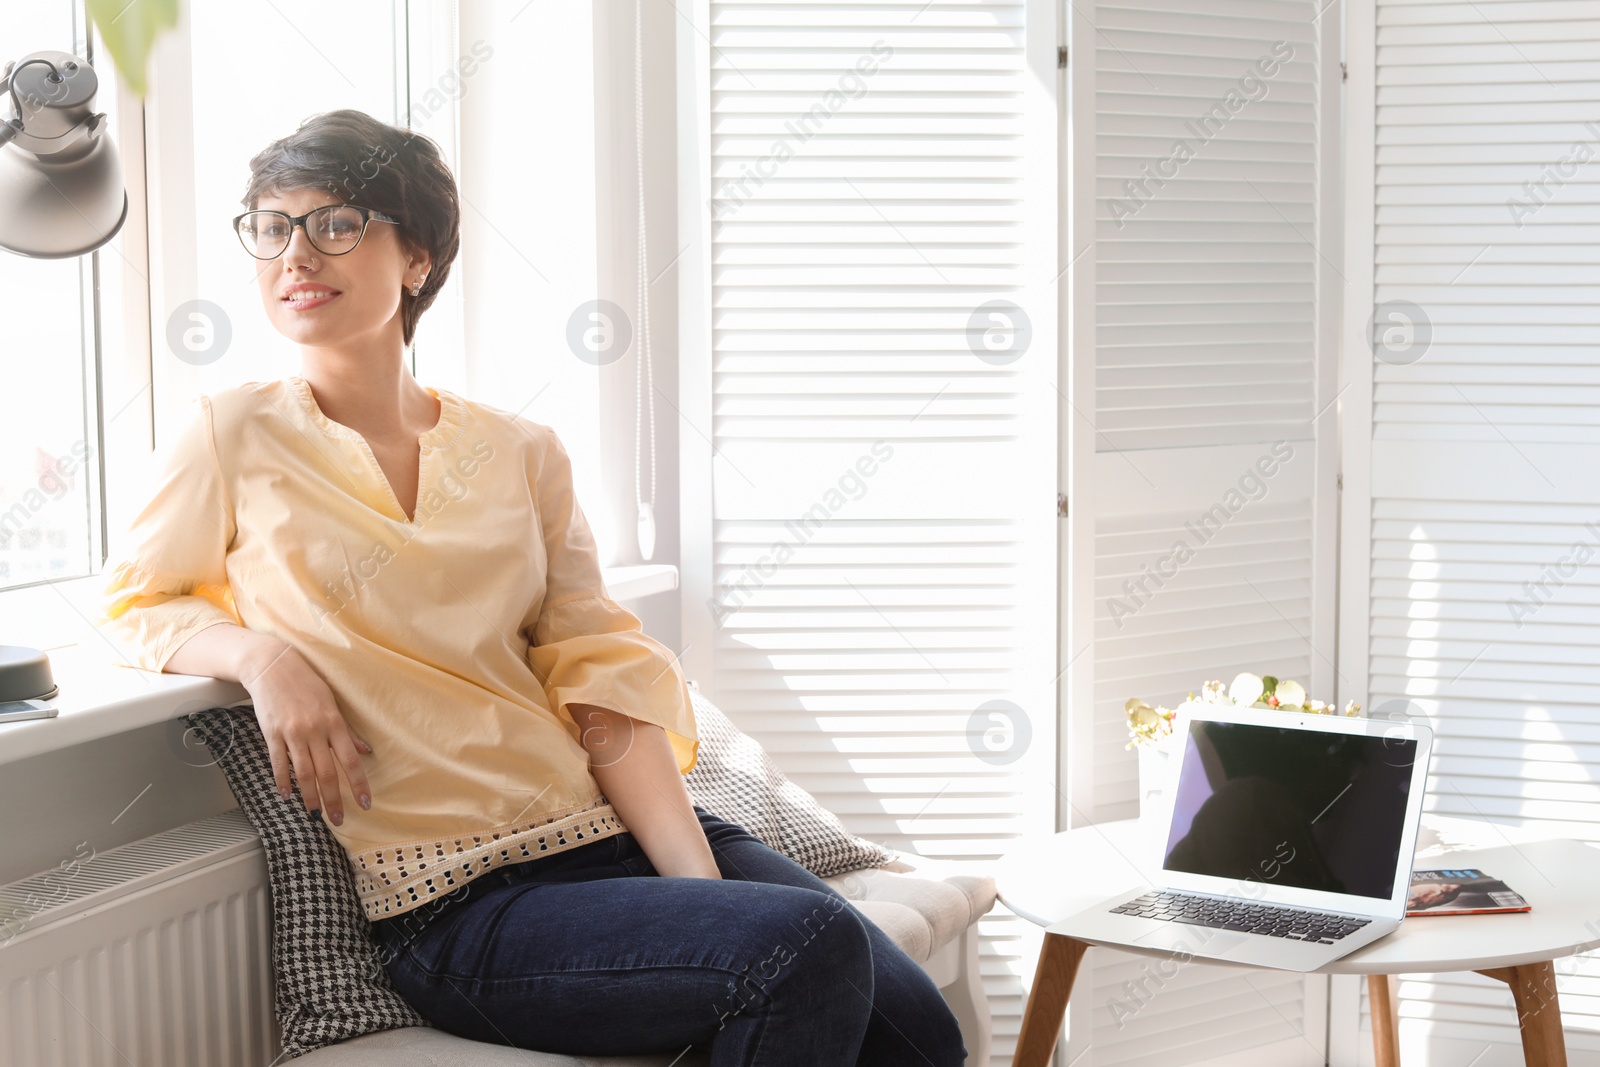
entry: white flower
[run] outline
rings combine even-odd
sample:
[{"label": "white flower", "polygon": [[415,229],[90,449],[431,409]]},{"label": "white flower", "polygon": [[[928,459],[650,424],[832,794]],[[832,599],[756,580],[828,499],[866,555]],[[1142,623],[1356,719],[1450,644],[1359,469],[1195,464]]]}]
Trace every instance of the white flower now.
[{"label": "white flower", "polygon": [[1160,721],[1157,711],[1146,702],[1136,697],[1128,701],[1126,707],[1126,713],[1131,723],[1142,727],[1155,728]]},{"label": "white flower", "polygon": [[1229,705],[1235,703],[1224,690],[1223,685],[1220,681],[1207,681],[1202,688],[1202,703]]},{"label": "white flower", "polygon": [[1280,707],[1290,707],[1298,709],[1304,706],[1307,700],[1305,689],[1298,682],[1291,680],[1283,680],[1278,682],[1275,691],[1275,695],[1278,699]]},{"label": "white flower", "polygon": [[1228,696],[1231,703],[1242,706],[1252,706],[1261,701],[1264,690],[1264,684],[1261,678],[1246,671],[1237,675],[1229,687]]}]

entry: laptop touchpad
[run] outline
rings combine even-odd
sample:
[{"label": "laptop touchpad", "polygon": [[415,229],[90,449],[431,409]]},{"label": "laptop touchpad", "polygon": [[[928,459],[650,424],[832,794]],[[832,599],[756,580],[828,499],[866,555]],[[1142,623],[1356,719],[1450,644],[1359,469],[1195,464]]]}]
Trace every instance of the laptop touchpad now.
[{"label": "laptop touchpad", "polygon": [[1161,948],[1184,953],[1217,956],[1236,945],[1248,941],[1248,934],[1180,923],[1170,923],[1136,938],[1132,943],[1141,948]]}]

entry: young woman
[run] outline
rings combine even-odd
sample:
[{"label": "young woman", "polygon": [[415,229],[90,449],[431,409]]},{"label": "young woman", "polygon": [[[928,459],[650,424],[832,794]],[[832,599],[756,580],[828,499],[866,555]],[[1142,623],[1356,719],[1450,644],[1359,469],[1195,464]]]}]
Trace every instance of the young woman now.
[{"label": "young woman", "polygon": [[[549,427],[414,380],[404,359],[421,315],[442,287],[459,248],[459,195],[435,145],[426,138],[349,110],[317,115],[255,157],[236,230],[253,261],[268,321],[299,348],[301,374],[206,395],[158,459],[155,486],[108,570],[104,629],[138,667],[237,680],[248,690],[284,796],[294,773],[311,816],[325,818],[346,852],[386,968],[400,994],[441,1029],[486,1042],[585,1056],[705,1049],[715,1067],[946,1067],[966,1060],[957,1022],[926,973],[830,885],[690,799],[683,780],[699,748],[687,685],[673,655],[608,595],[563,447]],[[507,308],[506,337],[517,338],[516,309]]]}]

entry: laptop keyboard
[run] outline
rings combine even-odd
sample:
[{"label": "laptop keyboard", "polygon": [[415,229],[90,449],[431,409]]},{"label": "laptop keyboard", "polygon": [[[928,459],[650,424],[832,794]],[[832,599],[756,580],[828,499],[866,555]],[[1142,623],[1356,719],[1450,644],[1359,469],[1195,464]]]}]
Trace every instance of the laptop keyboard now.
[{"label": "laptop keyboard", "polygon": [[1166,891],[1153,891],[1113,909],[1111,913],[1186,923],[1220,929],[1246,932],[1319,944],[1331,944],[1369,924],[1368,919]]}]

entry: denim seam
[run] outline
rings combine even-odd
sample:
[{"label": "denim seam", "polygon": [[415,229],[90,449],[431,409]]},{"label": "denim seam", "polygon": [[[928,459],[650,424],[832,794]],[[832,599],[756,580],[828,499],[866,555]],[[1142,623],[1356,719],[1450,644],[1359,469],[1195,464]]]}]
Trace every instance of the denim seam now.
[{"label": "denim seam", "polygon": [[432,970],[412,958],[416,970],[430,979],[440,979],[450,982],[470,983],[476,988],[487,991],[514,990],[517,985],[532,980],[544,980],[579,976],[630,975],[645,971],[689,970],[698,971],[711,971],[737,977],[745,973],[715,964],[651,964],[621,967],[589,967],[558,971],[541,972],[535,975],[524,975],[514,978],[484,979],[462,974],[453,974]]},{"label": "denim seam", "polygon": [[[761,1060],[761,1054],[764,1043],[765,1036],[771,1021],[771,1012],[763,1012],[757,1022],[757,1032],[753,1050],[751,1056],[751,1063],[759,1064]],[[771,1001],[768,997],[768,1006],[770,1007]]]}]

